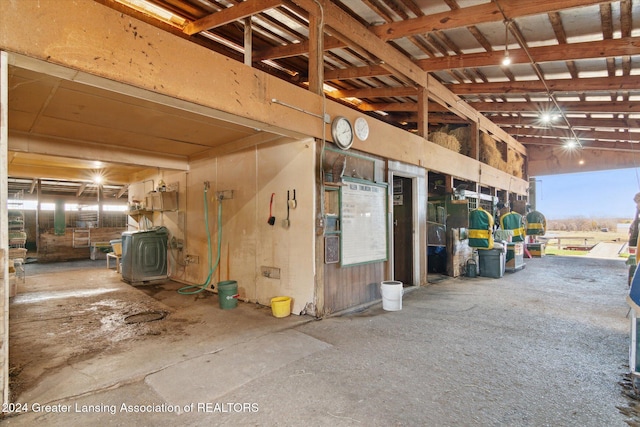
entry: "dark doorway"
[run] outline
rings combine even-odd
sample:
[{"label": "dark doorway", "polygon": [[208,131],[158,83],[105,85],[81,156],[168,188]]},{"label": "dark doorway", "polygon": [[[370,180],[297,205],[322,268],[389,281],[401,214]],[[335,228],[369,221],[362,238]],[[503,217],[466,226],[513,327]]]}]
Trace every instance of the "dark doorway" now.
[{"label": "dark doorway", "polygon": [[401,282],[406,286],[412,286],[413,284],[413,180],[409,178],[394,176],[393,181],[393,212],[394,266],[394,279]]}]

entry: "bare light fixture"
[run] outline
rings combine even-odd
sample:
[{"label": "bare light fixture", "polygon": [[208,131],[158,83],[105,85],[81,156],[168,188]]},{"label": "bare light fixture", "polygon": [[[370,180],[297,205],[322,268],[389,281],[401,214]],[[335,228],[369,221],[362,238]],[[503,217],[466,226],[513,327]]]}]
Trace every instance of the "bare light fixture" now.
[{"label": "bare light fixture", "polygon": [[512,63],[510,56],[509,57],[508,44],[509,40],[508,34],[510,21],[509,20],[505,20],[505,55],[502,61],[502,65],[504,66],[508,66]]},{"label": "bare light fixture", "polygon": [[[582,148],[582,145],[573,127],[569,121],[566,115],[561,108],[548,85],[544,76],[539,66],[530,53],[526,42],[521,35],[517,28],[513,32],[516,41],[521,48],[523,52],[528,58],[530,63],[539,79],[543,84],[548,95],[559,115],[566,124],[572,137],[571,144],[574,148]],[[508,56],[508,33],[509,27],[513,22],[506,14],[500,3],[500,0],[494,0],[504,19],[505,25],[505,60]],[[570,149],[565,142],[564,146],[569,149]]]},{"label": "bare light fixture", "polygon": [[104,182],[104,172],[105,171],[97,169],[99,170],[93,170],[91,174],[91,179],[94,184],[99,186],[103,184]]},{"label": "bare light fixture", "polygon": [[565,142],[564,147],[568,149],[573,149],[578,147],[581,145],[578,139],[570,139]]},{"label": "bare light fixture", "polygon": [[543,113],[540,117],[540,121],[544,124],[548,124],[552,121],[552,117],[551,114],[547,113]]},{"label": "bare light fixture", "polygon": [[[550,127],[562,116],[553,110],[549,110],[547,111],[543,111],[539,112],[539,115],[537,120],[538,124],[544,127]],[[549,102],[553,102],[550,98]]]}]

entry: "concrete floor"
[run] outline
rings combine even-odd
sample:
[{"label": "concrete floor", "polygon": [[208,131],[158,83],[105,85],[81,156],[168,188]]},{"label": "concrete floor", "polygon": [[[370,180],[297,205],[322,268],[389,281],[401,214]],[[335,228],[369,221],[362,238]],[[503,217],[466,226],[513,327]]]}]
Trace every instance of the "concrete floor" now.
[{"label": "concrete floor", "polygon": [[[13,402],[25,404],[28,412],[3,419],[6,425],[169,425],[308,425],[312,426],[395,425],[625,426],[639,421],[634,400],[624,396],[629,390],[624,378],[628,371],[627,269],[622,260],[554,257],[526,260],[526,268],[499,279],[477,278],[446,279],[404,295],[402,311],[385,312],[379,304],[358,313],[316,321],[308,317],[293,316],[279,320],[271,316],[270,309],[242,302],[235,310],[220,310],[215,295],[184,296],[177,293],[178,284],[134,288],[121,282],[115,272],[105,270],[103,262],[79,263],[56,271],[29,264],[27,282],[11,303],[11,360],[18,393]],[[165,320],[131,325],[123,322],[125,316],[150,310],[168,312]]]}]

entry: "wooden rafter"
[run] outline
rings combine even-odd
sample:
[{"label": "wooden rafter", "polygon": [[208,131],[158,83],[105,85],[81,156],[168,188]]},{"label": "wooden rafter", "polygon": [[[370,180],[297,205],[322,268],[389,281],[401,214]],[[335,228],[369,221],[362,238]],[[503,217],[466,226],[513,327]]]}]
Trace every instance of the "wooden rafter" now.
[{"label": "wooden rafter", "polygon": [[416,96],[418,92],[415,87],[380,87],[378,88],[371,88],[347,90],[335,91],[330,93],[329,95],[335,98],[370,98],[393,97],[397,97]]},{"label": "wooden rafter", "polygon": [[[587,113],[591,112],[606,113],[640,113],[640,103],[634,102],[610,102],[588,101],[583,101],[579,102],[558,102],[565,113]],[[469,105],[479,111],[484,112],[534,112],[551,111],[555,108],[552,103],[546,102],[542,103],[538,102],[470,102]]]},{"label": "wooden rafter", "polygon": [[[556,61],[574,60],[596,58],[605,58],[626,55],[640,55],[640,37],[629,37],[625,38],[590,42],[573,43],[565,45],[555,45],[529,48],[529,52],[538,63]],[[492,66],[499,64],[503,57],[503,51],[475,53],[421,60],[416,62],[423,70],[431,72],[456,68]],[[523,49],[509,49],[509,55],[513,64],[527,64],[531,61]]]},{"label": "wooden rafter", "polygon": [[[309,41],[306,40],[299,43],[296,43],[283,46],[279,46],[261,50],[254,54],[254,60],[258,61],[292,57],[309,53]],[[340,40],[339,40],[334,37],[325,35],[324,44],[324,49],[328,50],[340,48],[344,48],[348,45]]]},{"label": "wooden rafter", "polygon": [[76,197],[80,197],[82,195],[86,188],[88,184],[85,182],[80,185],[76,193]]},{"label": "wooden rafter", "polygon": [[[611,131],[579,130],[576,135],[582,140],[616,141],[627,142],[640,142],[640,133],[624,131],[625,132]],[[550,128],[552,129],[528,128],[519,128],[517,132],[519,138],[522,136],[549,137],[570,139],[574,137],[568,132],[568,129]]]},{"label": "wooden rafter", "polygon": [[188,24],[184,29],[185,34],[191,35],[233,22],[256,14],[266,10],[274,8],[282,4],[283,0],[247,0],[234,6],[206,16]]},{"label": "wooden rafter", "polygon": [[[627,118],[579,118],[571,117],[569,119],[572,125],[576,129],[584,128],[588,129],[597,128],[602,128],[623,129],[629,127],[640,127],[636,120],[630,120]],[[495,123],[501,126],[542,126],[539,117],[514,117],[492,116],[491,120]]]},{"label": "wooden rafter", "polygon": [[[582,144],[582,149],[591,150],[611,151],[628,152],[640,152],[640,144],[633,142],[620,142],[598,141],[590,141]],[[564,141],[556,138],[523,137],[518,140],[528,146],[533,145],[556,146],[561,146]]]},{"label": "wooden rafter", "polygon": [[[632,90],[640,87],[640,76],[628,76],[622,77],[583,78],[578,81],[571,79],[562,79],[546,80],[547,85],[552,92],[572,92],[577,90],[586,92],[593,91],[605,91]],[[461,95],[479,94],[524,93],[546,92],[547,90],[544,84],[540,81],[512,81],[505,87],[505,82],[478,83],[456,84],[446,86],[455,93]]]},{"label": "wooden rafter", "polygon": [[[372,31],[383,40],[390,40],[420,34],[424,34],[435,31],[464,27],[486,23],[503,21],[504,17],[495,1],[475,6],[459,9],[381,25],[373,27]],[[517,0],[501,0],[500,5],[509,19],[552,12],[559,10],[608,2],[593,0],[565,0],[561,2],[544,0],[531,0],[527,1]]]}]

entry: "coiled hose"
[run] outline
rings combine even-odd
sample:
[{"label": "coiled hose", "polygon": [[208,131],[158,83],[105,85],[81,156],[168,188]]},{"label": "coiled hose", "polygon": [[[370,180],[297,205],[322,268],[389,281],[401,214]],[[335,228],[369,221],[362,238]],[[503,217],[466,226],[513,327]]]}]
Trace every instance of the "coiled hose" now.
[{"label": "coiled hose", "polygon": [[187,295],[191,295],[199,293],[205,290],[211,282],[214,273],[217,269],[219,265],[220,259],[222,232],[222,199],[218,200],[218,213],[217,217],[218,225],[218,231],[217,254],[215,265],[212,265],[212,256],[211,237],[209,227],[208,202],[207,191],[208,187],[205,183],[204,192],[204,207],[205,223],[208,245],[208,260],[209,270],[208,275],[204,283],[184,286],[178,290],[178,293]]}]

